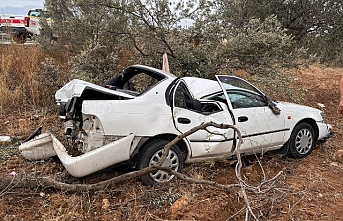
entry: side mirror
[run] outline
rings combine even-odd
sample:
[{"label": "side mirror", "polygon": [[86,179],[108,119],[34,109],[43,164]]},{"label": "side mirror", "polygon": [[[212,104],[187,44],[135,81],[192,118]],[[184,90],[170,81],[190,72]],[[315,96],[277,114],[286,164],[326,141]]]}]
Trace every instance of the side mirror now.
[{"label": "side mirror", "polygon": [[266,98],[268,103],[268,107],[272,110],[273,113],[277,115],[280,115],[281,111],[277,106],[275,102],[274,102],[270,99],[267,97]]}]

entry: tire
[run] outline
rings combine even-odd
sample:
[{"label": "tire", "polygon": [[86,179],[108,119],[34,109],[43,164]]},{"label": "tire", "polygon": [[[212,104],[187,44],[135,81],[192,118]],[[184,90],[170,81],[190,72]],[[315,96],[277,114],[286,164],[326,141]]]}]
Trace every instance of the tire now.
[{"label": "tire", "polygon": [[311,125],[307,123],[303,122],[299,124],[293,129],[289,142],[289,154],[293,157],[297,159],[299,158],[303,158],[309,155],[313,150],[315,146],[316,141],[315,138],[315,134],[313,129]]},{"label": "tire", "polygon": [[[163,140],[158,140],[151,143],[147,146],[142,149],[138,162],[138,169],[142,169],[150,166],[156,164],[162,155],[163,151],[165,145],[169,143],[169,141]],[[183,164],[183,160],[180,149],[175,145],[170,148],[170,149],[165,162],[161,166],[167,166],[171,168],[175,171],[180,172],[182,168]],[[161,170],[159,170],[154,172],[147,174],[141,177],[143,184],[148,185],[153,185],[157,183],[161,183],[171,181],[175,176]]]}]

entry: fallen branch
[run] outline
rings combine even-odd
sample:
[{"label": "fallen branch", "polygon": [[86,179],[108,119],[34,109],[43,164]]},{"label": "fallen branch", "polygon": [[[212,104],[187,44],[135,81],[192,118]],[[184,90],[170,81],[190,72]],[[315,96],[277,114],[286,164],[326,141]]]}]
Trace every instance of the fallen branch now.
[{"label": "fallen branch", "polygon": [[[163,167],[161,166],[165,160],[169,150],[171,147],[184,138],[194,133],[199,130],[204,129],[210,126],[222,129],[227,129],[231,128],[239,132],[235,125],[231,125],[219,124],[212,122],[208,122],[195,127],[188,131],[184,133],[179,135],[165,146],[163,154],[161,158],[157,164],[140,170],[126,173],[108,180],[93,184],[69,184],[62,182],[60,182],[50,177],[42,177],[20,176],[8,176],[3,178],[0,184],[0,189],[9,188],[17,188],[21,187],[36,188],[40,186],[46,188],[52,188],[63,191],[70,192],[75,192],[92,191],[101,190],[115,184],[123,182],[140,177],[149,173],[153,172],[157,170],[163,170],[170,173],[174,175],[180,179],[190,183],[198,184],[202,184],[212,186],[221,189],[229,191],[233,187],[239,187],[239,184],[224,185],[217,183],[213,181],[205,180],[201,180],[195,179],[178,172],[172,170],[168,167]],[[8,187],[11,183],[16,183],[16,186]]]},{"label": "fallen branch", "polygon": [[138,171],[129,172],[119,176],[100,182],[92,184],[69,184],[62,182],[60,182],[50,177],[19,176],[14,177],[9,175],[2,178],[2,180],[0,183],[0,189],[25,188],[35,188],[39,187],[46,188],[54,188],[54,189],[66,192],[78,192],[93,191],[102,190],[111,187],[112,185],[120,183],[134,179],[157,170],[163,170],[170,173],[174,175],[180,179],[190,183],[207,185],[212,186],[216,188],[224,190],[229,191],[233,188],[237,188],[241,187],[237,184],[226,185],[220,184],[216,182],[207,180],[201,180],[195,179],[178,172],[171,170],[169,167],[151,166]]},{"label": "fallen branch", "polygon": [[[220,124],[212,122],[208,122],[197,126],[186,132],[179,135],[165,146],[162,156],[157,164],[144,168],[138,171],[134,171],[112,178],[108,180],[93,184],[70,184],[58,181],[50,177],[16,176],[10,176],[10,175],[3,177],[0,183],[1,195],[5,194],[8,189],[24,187],[27,188],[35,188],[39,187],[46,188],[54,188],[54,189],[66,192],[74,192],[95,191],[109,188],[115,184],[138,178],[158,170],[163,170],[189,183],[200,184],[207,185],[211,187],[227,191],[231,191],[235,188],[240,188],[241,190],[245,205],[246,213],[246,220],[249,220],[250,215],[256,220],[258,220],[251,208],[247,193],[249,191],[259,194],[269,191],[274,186],[272,185],[261,191],[263,185],[273,184],[280,174],[282,173],[280,172],[271,179],[267,180],[265,179],[257,186],[248,185],[242,178],[241,173],[242,163],[240,151],[240,147],[243,141],[241,134],[237,127],[234,125]],[[226,135],[211,131],[207,128],[211,126],[221,129],[233,129],[237,135],[239,141],[236,147],[236,151],[237,163],[235,169],[236,176],[238,180],[238,184],[223,185],[213,181],[195,179],[186,175],[173,170],[168,167],[162,167],[163,162],[165,161],[169,150],[172,146],[177,144],[181,140],[199,130],[204,130],[212,134],[221,135],[225,138]],[[213,159],[222,159],[223,155],[219,157]]]}]

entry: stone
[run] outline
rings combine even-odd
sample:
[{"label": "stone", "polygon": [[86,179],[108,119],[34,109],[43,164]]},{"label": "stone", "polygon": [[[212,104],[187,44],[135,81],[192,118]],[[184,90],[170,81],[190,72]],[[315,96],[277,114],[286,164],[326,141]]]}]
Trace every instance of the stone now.
[{"label": "stone", "polygon": [[343,149],[339,149],[341,150],[337,150],[335,154],[335,158],[334,156],[335,161],[342,163],[343,163]]},{"label": "stone", "polygon": [[12,145],[12,141],[10,136],[0,136],[0,146],[7,146]]},{"label": "stone", "polygon": [[184,209],[185,211],[185,209],[189,203],[189,194],[186,193],[186,194],[181,197],[177,200],[171,205],[171,215],[172,219],[178,219],[178,217],[180,214],[181,216]]},{"label": "stone", "polygon": [[336,162],[331,162],[330,165],[336,167],[338,167],[340,165]]}]

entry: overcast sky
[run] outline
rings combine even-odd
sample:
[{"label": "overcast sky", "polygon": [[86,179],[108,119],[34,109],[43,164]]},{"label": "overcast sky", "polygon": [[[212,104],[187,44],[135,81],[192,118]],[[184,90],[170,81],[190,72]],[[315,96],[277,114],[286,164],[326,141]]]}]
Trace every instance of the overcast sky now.
[{"label": "overcast sky", "polygon": [[29,10],[27,9],[38,8],[43,8],[44,4],[44,0],[0,0],[0,14],[27,14],[25,13]]}]

